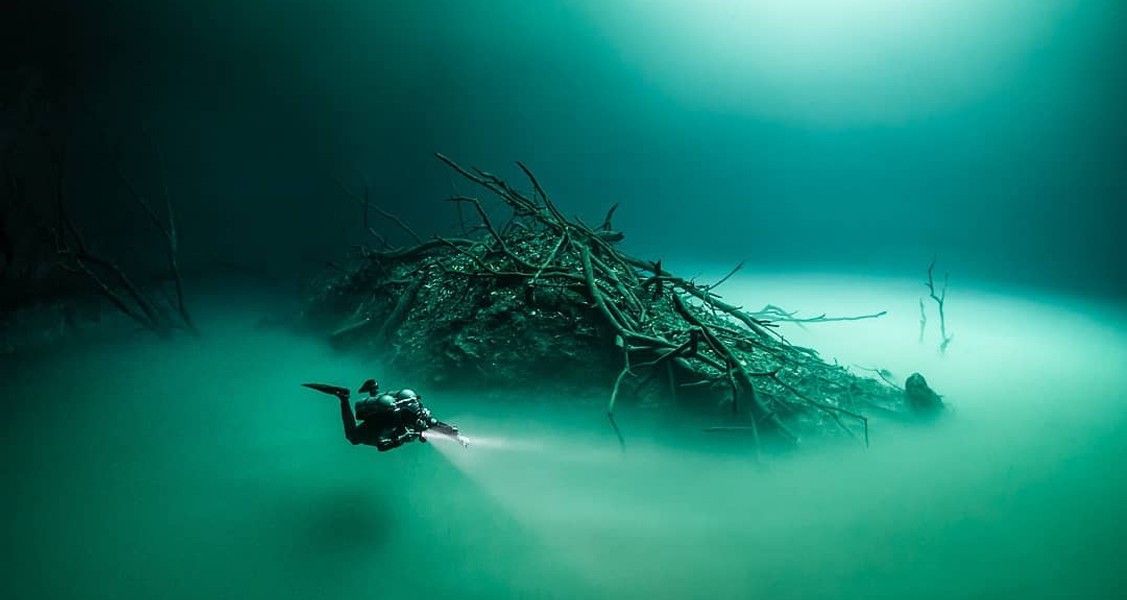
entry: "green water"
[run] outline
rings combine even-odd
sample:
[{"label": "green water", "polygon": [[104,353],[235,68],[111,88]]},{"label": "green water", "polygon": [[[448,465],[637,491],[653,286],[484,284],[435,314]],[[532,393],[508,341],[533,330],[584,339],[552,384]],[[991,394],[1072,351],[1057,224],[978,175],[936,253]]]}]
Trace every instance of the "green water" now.
[{"label": "green water", "polygon": [[[112,323],[43,353],[0,356],[0,463],[3,469],[0,599],[431,598],[1099,599],[1124,597],[1127,483],[1127,258],[1122,241],[1127,215],[1127,2],[1106,0],[419,0],[409,2],[212,0],[26,0],[0,18],[0,300],[19,308],[96,292],[90,282],[55,269],[59,199],[92,249],[144,283],[166,270],[163,239],[117,176],[120,170],[164,219],[166,190],[178,225],[179,260],[202,335],[161,342]],[[800,452],[755,462],[745,439],[704,434],[701,425],[620,405],[629,450],[623,456],[603,414],[604,394],[588,398],[525,397],[502,403],[398,378],[367,357],[332,353],[322,340],[261,326],[262,317],[283,318],[297,287],[378,234],[401,246],[414,238],[341,194],[336,178],[412,225],[419,235],[469,235],[445,197],[480,192],[433,159],[434,151],[526,185],[513,160],[529,165],[563,213],[599,225],[612,204],[624,251],[699,281],[715,281],[742,259],[747,267],[719,290],[732,304],[844,315],[889,310],[880,320],[785,329],[787,337],[844,364],[922,372],[953,407],[949,418],[932,428],[873,421],[871,447],[806,439]],[[308,380],[354,386],[373,375],[388,387],[418,387],[436,414],[461,426],[475,445],[414,444],[383,455],[347,444],[334,401],[298,386]],[[947,311],[955,341],[939,356],[934,310],[926,343],[916,340],[921,278],[933,257],[952,284]],[[205,286],[220,277],[244,279],[238,286]],[[506,217],[483,197],[497,224]]]},{"label": "green water", "polygon": [[811,290],[838,289],[841,308],[879,305],[891,310],[887,320],[792,331],[801,343],[818,342],[828,356],[900,369],[920,368],[956,409],[951,419],[933,428],[904,428],[877,422],[869,450],[848,442],[823,447],[813,440],[797,456],[769,458],[756,467],[744,441],[709,437],[692,427],[649,418],[628,404],[621,410],[630,450],[622,456],[594,397],[591,404],[535,397],[501,405],[424,388],[433,410],[461,426],[476,442],[465,451],[453,444],[412,445],[384,454],[345,443],[334,401],[297,387],[304,380],[355,383],[372,374],[395,386],[395,377],[368,360],[333,353],[320,341],[257,326],[266,305],[232,295],[199,299],[202,336],[163,343],[139,337],[26,360],[5,359],[1,393],[10,402],[3,426],[5,584],[7,598],[704,598],[1116,598],[1126,583],[1120,553],[1127,526],[1122,506],[1127,491],[1123,396],[1127,388],[1127,330],[1122,312],[1058,298],[1017,298],[970,290],[951,309],[957,337],[945,357],[916,342],[915,283],[806,275],[750,276],[730,284],[729,296],[755,302],[765,287],[803,311],[824,301]]}]

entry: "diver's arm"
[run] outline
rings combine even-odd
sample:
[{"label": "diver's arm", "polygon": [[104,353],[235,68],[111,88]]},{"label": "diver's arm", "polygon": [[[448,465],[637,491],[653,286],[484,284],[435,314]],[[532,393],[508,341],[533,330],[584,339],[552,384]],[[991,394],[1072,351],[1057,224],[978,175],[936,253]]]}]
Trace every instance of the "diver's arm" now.
[{"label": "diver's arm", "polygon": [[430,429],[450,437],[460,443],[463,447],[467,447],[469,444],[469,439],[460,434],[458,427],[435,419],[433,423],[430,425]]},{"label": "diver's arm", "polygon": [[430,425],[430,429],[451,437],[456,437],[459,435],[459,431],[458,427],[435,419],[434,422]]},{"label": "diver's arm", "polygon": [[386,437],[381,437],[376,444],[378,451],[383,452],[396,448],[415,439],[420,439],[420,434],[412,430],[406,430],[401,433],[393,433]]},{"label": "diver's arm", "polygon": [[462,436],[456,426],[440,421],[433,417],[429,409],[422,405],[421,398],[417,396],[397,401],[394,406],[394,422],[414,433],[407,441],[418,439],[425,442],[426,431],[434,430],[443,435],[453,438],[465,447],[469,444],[468,438]]}]

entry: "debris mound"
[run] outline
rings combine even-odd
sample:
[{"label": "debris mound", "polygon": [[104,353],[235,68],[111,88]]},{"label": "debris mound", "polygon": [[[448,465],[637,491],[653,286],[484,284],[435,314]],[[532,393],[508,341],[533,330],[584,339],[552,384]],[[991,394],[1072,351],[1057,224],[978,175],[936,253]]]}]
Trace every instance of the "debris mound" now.
[{"label": "debris mound", "polygon": [[[494,220],[478,198],[458,195],[447,200],[479,217],[480,225],[458,237],[422,238],[392,215],[370,205],[367,192],[353,198],[364,205],[365,225],[383,247],[359,249],[356,263],[331,275],[307,300],[303,317],[341,347],[368,349],[399,370],[430,381],[527,391],[549,386],[552,390],[591,397],[593,393],[609,394],[606,412],[621,444],[626,443],[615,417],[615,404],[624,396],[653,406],[681,406],[725,416],[726,424],[713,429],[746,431],[759,444],[766,439],[794,442],[801,436],[840,432],[868,442],[868,414],[907,414],[910,410],[901,389],[886,381],[859,376],[836,364],[828,364],[813,350],[787,343],[770,317],[789,315],[778,308],[754,314],[727,302],[713,291],[721,282],[702,284],[679,277],[656,263],[632,257],[618,247],[624,235],[612,228],[613,206],[600,226],[591,226],[563,215],[528,168],[518,162],[532,190],[520,191],[492,173],[462,167],[441,154],[436,156],[456,172],[501,200],[508,212],[505,221]],[[409,247],[394,248],[366,222],[371,210],[393,220],[416,241]]]}]

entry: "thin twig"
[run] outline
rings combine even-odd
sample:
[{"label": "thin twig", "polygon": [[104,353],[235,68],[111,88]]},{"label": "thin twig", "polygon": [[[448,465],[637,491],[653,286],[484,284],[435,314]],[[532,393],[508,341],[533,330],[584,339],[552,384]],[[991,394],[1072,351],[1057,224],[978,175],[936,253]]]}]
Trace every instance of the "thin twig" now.
[{"label": "thin twig", "polygon": [[850,316],[829,317],[824,313],[815,317],[797,317],[797,311],[788,312],[775,305],[768,304],[761,310],[752,314],[757,318],[766,320],[768,319],[772,322],[788,322],[801,324],[835,322],[854,321],[878,318],[888,314],[884,310],[874,313]]},{"label": "thin twig", "polygon": [[886,369],[871,367],[865,367],[858,365],[854,365],[854,367],[864,371],[875,373],[882,381],[896,389],[901,390],[903,389],[891,379],[892,373]]},{"label": "thin twig", "polygon": [[600,226],[600,230],[605,231],[612,231],[612,219],[615,213],[619,206],[619,203],[615,203],[615,204],[611,206],[606,215],[603,222],[604,223]]},{"label": "thin twig", "polygon": [[370,202],[370,191],[369,186],[365,183],[365,191],[363,195],[359,195],[355,193],[349,188],[338,178],[334,178],[334,181],[341,190],[349,197],[363,206],[365,211],[372,210],[383,217],[393,222],[411,237],[418,244],[422,244],[426,242],[408,225],[401,219],[397,216],[375,205]]},{"label": "thin twig", "polygon": [[941,353],[944,352],[954,337],[947,334],[945,319],[945,303],[949,274],[945,273],[943,287],[941,291],[937,296],[933,276],[933,270],[937,259],[934,257],[927,269],[928,277],[928,281],[924,284],[929,290],[930,297],[937,303],[940,322],[941,343],[940,348]]},{"label": "thin twig", "polygon": [[611,395],[607,406],[606,413],[609,421],[618,439],[621,451],[625,452],[626,448],[624,436],[615,418],[615,406],[622,382],[627,375],[631,373],[629,353],[624,343],[624,365],[614,382]]},{"label": "thin twig", "polygon": [[920,314],[919,329],[919,343],[922,344],[924,340],[925,331],[927,322],[927,318],[924,303],[921,297],[919,299],[919,310]]},{"label": "thin twig", "polygon": [[497,231],[481,203],[477,198],[462,196],[455,196],[447,199],[448,202],[463,203],[470,203],[475,209],[489,233],[494,239],[503,252],[512,260],[518,264],[531,270],[535,270],[536,266],[529,263],[512,252],[509,248],[503,236]]},{"label": "thin twig", "polygon": [[718,287],[725,282],[734,275],[740,270],[741,270],[745,263],[745,261],[741,261],[740,263],[735,266],[732,270],[719,280],[711,285],[705,286],[705,291],[710,291]]},{"label": "thin twig", "polygon": [[[178,233],[172,201],[164,165],[163,155],[155,139],[152,142],[158,164],[158,168],[164,196],[168,224],[167,228],[162,228],[167,242],[167,258],[170,270],[173,276],[176,293],[176,308],[184,323],[191,332],[198,333],[185,302],[184,287],[178,263]],[[156,220],[154,215],[154,223],[159,227],[159,220]]]}]

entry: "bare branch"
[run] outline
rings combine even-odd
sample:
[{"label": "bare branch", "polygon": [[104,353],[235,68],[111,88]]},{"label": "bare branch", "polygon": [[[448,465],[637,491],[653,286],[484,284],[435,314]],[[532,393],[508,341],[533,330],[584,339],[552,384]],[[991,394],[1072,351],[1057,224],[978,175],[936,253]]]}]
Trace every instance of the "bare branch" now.
[{"label": "bare branch", "polygon": [[734,275],[740,270],[741,270],[745,263],[745,261],[740,261],[732,270],[719,280],[716,283],[703,287],[706,292],[716,288],[725,282]]},{"label": "bare branch", "polygon": [[[375,205],[370,202],[370,190],[369,185],[365,184],[363,195],[359,195],[351,190],[338,178],[334,178],[334,181],[341,190],[349,197],[363,206],[365,210],[365,224],[367,223],[366,216],[368,210],[374,211],[381,216],[393,222],[405,232],[418,244],[423,244],[424,240],[408,225],[401,219],[397,216]],[[369,231],[374,233],[373,230],[365,225]]]},{"label": "bare branch", "polygon": [[922,344],[924,340],[925,331],[927,322],[927,318],[924,303],[921,297],[919,299],[919,311],[920,315],[919,326],[919,343]]},{"label": "bare branch", "polygon": [[928,279],[924,284],[929,290],[929,296],[937,303],[940,322],[940,326],[941,342],[939,347],[941,353],[944,353],[954,336],[948,334],[945,319],[945,303],[949,274],[944,274],[944,283],[942,289],[938,295],[936,293],[933,272],[937,258],[933,258],[927,269]]},{"label": "bare branch", "polygon": [[600,230],[605,231],[612,231],[612,219],[615,213],[619,206],[619,203],[615,203],[608,211],[604,219],[603,223],[600,227]]}]

